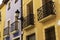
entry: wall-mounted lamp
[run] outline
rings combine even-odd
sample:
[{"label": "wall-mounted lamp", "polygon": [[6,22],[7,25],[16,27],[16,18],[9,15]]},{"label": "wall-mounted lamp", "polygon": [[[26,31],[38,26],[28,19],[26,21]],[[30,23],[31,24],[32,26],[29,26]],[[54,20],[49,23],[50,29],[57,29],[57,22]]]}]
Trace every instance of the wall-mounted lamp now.
[{"label": "wall-mounted lamp", "polygon": [[15,13],[17,13],[15,15],[18,20],[20,20],[19,15],[19,14],[20,13],[18,9]]}]

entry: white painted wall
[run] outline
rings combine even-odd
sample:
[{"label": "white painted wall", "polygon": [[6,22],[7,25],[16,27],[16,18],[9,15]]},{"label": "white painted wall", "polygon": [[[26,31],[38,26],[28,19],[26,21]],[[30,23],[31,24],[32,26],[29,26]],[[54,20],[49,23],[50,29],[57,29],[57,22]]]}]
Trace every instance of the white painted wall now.
[{"label": "white painted wall", "polygon": [[[16,2],[15,4],[15,0],[10,0],[11,5],[9,6],[11,6],[10,10],[7,10],[8,8],[8,4],[7,2],[6,12],[6,22],[4,23],[6,23],[5,27],[7,27],[7,21],[10,20],[11,22],[9,23],[13,23],[15,20],[15,12],[18,8],[19,12],[21,9],[21,2],[20,4],[21,0],[18,0],[17,4]],[[21,13],[19,13],[20,15],[21,18]]]},{"label": "white painted wall", "polygon": [[[15,22],[15,10],[16,12],[18,8],[19,12],[20,10],[19,17],[21,17],[21,0],[18,0],[17,4],[16,2],[15,4],[15,0],[10,0],[7,4],[6,9],[6,18],[5,25],[5,29],[8,25],[8,21],[10,20],[10,24],[13,24],[11,23]],[[21,35],[21,19],[19,22],[19,27],[20,33]],[[10,7],[11,7],[9,11],[8,8],[8,3],[10,2],[11,3]],[[12,34],[10,34],[11,40],[12,40],[13,36],[12,38]]]}]

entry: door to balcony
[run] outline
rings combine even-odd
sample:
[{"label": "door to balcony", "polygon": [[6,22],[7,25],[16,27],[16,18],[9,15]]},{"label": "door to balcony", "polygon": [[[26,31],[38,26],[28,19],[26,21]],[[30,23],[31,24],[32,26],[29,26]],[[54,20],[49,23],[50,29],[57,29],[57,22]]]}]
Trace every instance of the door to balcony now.
[{"label": "door to balcony", "polygon": [[42,0],[43,8],[43,13],[44,17],[51,15],[49,14],[54,14],[53,10],[54,8],[53,9],[53,4],[52,0]]},{"label": "door to balcony", "polygon": [[32,27],[29,25],[34,25],[34,19],[33,8],[33,1],[30,1],[27,5],[27,15],[24,19],[23,22],[23,28],[27,28],[28,26]]},{"label": "door to balcony", "polygon": [[[41,7],[37,9],[38,15],[37,13],[38,17],[38,22],[40,19],[40,22],[46,22],[46,20],[50,20],[50,19],[55,17],[55,13],[56,11],[54,7],[55,7],[54,2],[51,0],[42,0],[42,6]],[[41,19],[42,19],[42,20],[41,21]]]},{"label": "door to balcony", "polygon": [[27,6],[27,15],[32,14],[33,14],[33,1],[32,1],[28,3]]}]

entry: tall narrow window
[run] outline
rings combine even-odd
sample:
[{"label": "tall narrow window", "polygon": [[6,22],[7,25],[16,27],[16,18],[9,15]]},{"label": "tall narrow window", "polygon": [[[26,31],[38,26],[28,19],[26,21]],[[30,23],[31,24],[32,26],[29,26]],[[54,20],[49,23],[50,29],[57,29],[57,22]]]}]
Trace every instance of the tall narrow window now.
[{"label": "tall narrow window", "polygon": [[27,6],[27,24],[30,25],[34,25],[34,20],[33,9],[33,1],[32,1],[28,3]]},{"label": "tall narrow window", "polygon": [[10,2],[8,5],[8,11],[10,8]]},{"label": "tall narrow window", "polygon": [[15,0],[15,4],[17,1],[19,0]]},{"label": "tall narrow window", "polygon": [[45,29],[45,40],[56,40],[55,29],[54,27],[50,27],[50,28]]},{"label": "tall narrow window", "polygon": [[34,25],[34,19],[33,8],[33,1],[30,1],[27,5],[27,16],[24,18],[23,23],[23,28],[28,27],[30,25]]},{"label": "tall narrow window", "polygon": [[31,34],[33,35],[28,35],[26,39],[29,40],[37,40],[35,38],[35,34]]},{"label": "tall narrow window", "polygon": [[27,14],[32,14],[33,12],[33,1],[32,1],[28,3],[27,6]]}]

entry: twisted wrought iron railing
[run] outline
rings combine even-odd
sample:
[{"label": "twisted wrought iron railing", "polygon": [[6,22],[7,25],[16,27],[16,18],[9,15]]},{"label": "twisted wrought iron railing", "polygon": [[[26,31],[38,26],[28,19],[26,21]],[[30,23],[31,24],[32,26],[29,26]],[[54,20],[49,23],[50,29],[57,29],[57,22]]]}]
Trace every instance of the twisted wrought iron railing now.
[{"label": "twisted wrought iron railing", "polygon": [[11,32],[16,31],[14,30],[18,30],[18,21],[13,22],[11,25],[11,29],[10,27]]},{"label": "twisted wrought iron railing", "polygon": [[50,15],[51,14],[55,14],[55,9],[54,8],[55,6],[53,1],[50,1],[46,3],[41,7],[37,9],[38,15],[37,13],[38,17],[38,21]]},{"label": "twisted wrought iron railing", "polygon": [[23,21],[23,28],[24,28],[30,25],[34,25],[34,15],[32,14],[30,14],[26,16]]},{"label": "twisted wrought iron railing", "polygon": [[4,36],[7,35],[9,35],[9,27],[6,27],[4,30]]}]

